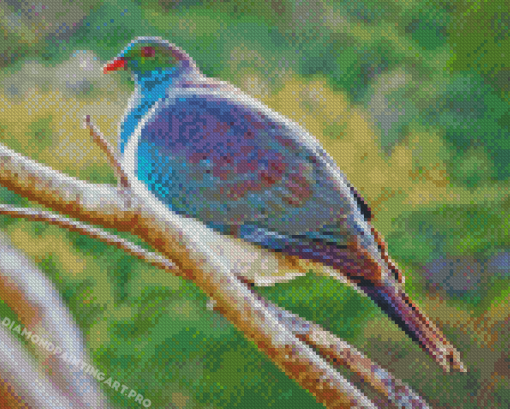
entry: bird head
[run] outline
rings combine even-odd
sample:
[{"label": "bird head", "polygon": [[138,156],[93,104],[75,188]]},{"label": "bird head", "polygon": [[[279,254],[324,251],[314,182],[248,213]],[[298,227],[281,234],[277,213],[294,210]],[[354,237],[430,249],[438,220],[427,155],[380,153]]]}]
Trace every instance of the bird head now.
[{"label": "bird head", "polygon": [[116,57],[111,61],[105,65],[103,69],[104,73],[120,70],[125,70],[129,71],[133,74],[135,82],[139,82],[145,78],[152,78],[164,75],[175,77],[189,73],[197,70],[196,66],[190,56],[178,47],[159,37],[137,37]]}]

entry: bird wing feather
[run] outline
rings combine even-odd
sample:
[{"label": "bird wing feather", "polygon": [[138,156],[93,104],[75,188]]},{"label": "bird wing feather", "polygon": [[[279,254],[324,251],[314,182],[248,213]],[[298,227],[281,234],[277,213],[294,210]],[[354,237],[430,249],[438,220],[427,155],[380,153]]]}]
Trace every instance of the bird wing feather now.
[{"label": "bird wing feather", "polygon": [[313,137],[300,126],[232,87],[219,88],[191,87],[173,89],[162,99],[157,102],[136,130],[130,143],[135,143],[137,148],[136,174],[138,178],[147,185],[152,193],[175,212],[199,219],[213,228],[274,249],[305,239],[325,241],[339,245],[345,244],[354,235],[359,237],[359,229],[366,230],[367,226],[359,208],[359,200],[353,193],[350,185],[333,160]]}]

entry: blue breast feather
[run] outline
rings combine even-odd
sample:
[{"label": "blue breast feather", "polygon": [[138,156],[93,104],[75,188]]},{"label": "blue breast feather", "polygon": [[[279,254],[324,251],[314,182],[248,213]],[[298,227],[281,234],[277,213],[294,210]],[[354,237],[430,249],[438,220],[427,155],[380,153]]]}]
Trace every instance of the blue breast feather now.
[{"label": "blue breast feather", "polygon": [[147,118],[136,131],[137,143],[136,177],[148,186],[149,190],[172,210],[180,214],[199,219],[211,228],[278,251],[293,246],[314,242],[343,247],[354,235],[374,245],[367,221],[370,217],[368,208],[321,146],[301,128],[266,108],[256,109],[234,99],[205,90],[190,91],[174,93],[156,103]]}]

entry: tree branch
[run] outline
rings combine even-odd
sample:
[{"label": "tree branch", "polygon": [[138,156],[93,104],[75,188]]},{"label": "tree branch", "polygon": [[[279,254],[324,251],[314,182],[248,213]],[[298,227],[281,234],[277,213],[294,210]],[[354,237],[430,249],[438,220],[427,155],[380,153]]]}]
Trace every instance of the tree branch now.
[{"label": "tree branch", "polygon": [[[397,407],[407,407],[415,409],[425,409],[429,408],[426,402],[401,381],[395,378],[387,371],[375,363],[344,341],[338,338],[315,323],[305,320],[268,301],[255,292],[257,298],[274,314],[279,323],[283,325],[301,340],[314,348],[333,365],[346,367],[358,375],[361,381],[370,385],[384,396]],[[134,256],[168,272],[175,272],[175,265],[163,257],[123,239],[97,228],[83,224],[50,212],[20,208],[16,208],[6,205],[0,205],[0,214],[8,215],[12,217],[21,218],[33,221],[43,221],[96,239],[107,244],[113,245],[129,254]],[[243,277],[238,278],[247,285],[251,284]],[[24,306],[23,311],[29,310]],[[212,308],[218,310],[217,305]],[[16,297],[19,301],[22,297]]]},{"label": "tree branch", "polygon": [[131,188],[128,177],[121,165],[120,162],[108,142],[96,127],[92,123],[89,115],[86,115],[84,122],[85,128],[88,129],[93,140],[103,151],[107,156],[109,162],[113,168],[117,178],[118,184],[121,187],[130,189]]},{"label": "tree branch", "polygon": [[275,304],[266,300],[261,296],[257,294],[257,298],[271,311],[277,316],[279,322],[304,342],[313,347],[334,366],[349,368],[352,372],[356,373],[362,382],[370,384],[373,388],[385,396],[389,401],[399,408],[420,409],[429,409],[428,404],[407,385],[394,377],[387,371],[372,361],[346,342],[340,339],[314,322],[308,321],[295,314],[289,312]]},{"label": "tree branch", "polygon": [[[140,192],[135,196],[106,185],[95,185],[72,178],[33,161],[5,147],[0,146],[0,184],[30,199],[81,220],[135,234],[150,244],[177,265],[176,274],[192,279],[203,291],[214,299],[225,316],[263,351],[289,376],[314,395],[329,408],[373,408],[374,406],[365,396],[325,362],[308,346],[293,335],[232,273],[241,275],[254,266],[243,257],[248,247],[241,247],[241,254],[230,260],[225,253],[232,253],[232,247],[240,249],[236,240],[213,231],[194,219],[181,217],[167,210],[165,206],[147,194],[142,194],[144,186],[135,186],[135,191]],[[261,250],[251,246],[252,260],[260,261]],[[274,263],[279,264],[275,256]]]},{"label": "tree branch", "polygon": [[[8,243],[8,238],[4,233],[0,235],[0,296],[17,315],[21,322],[14,323],[12,329],[21,324],[26,330],[51,343],[62,351],[83,362],[90,363],[82,337],[81,332],[68,311],[56,288],[26,255]],[[42,367],[50,375],[54,387],[44,386],[48,381],[41,374],[40,369],[28,375],[28,368],[36,364],[34,360],[26,357],[26,351],[21,352],[17,351],[22,348],[19,344],[11,351],[11,344],[16,342],[8,332],[7,327],[3,322],[2,351],[9,351],[11,358],[0,354],[0,364],[3,376],[13,356],[21,360],[16,364],[22,368],[24,378],[37,378],[37,382],[32,379],[26,384],[13,373],[13,377],[4,376],[13,386],[16,393],[23,397],[33,395],[37,388],[33,389],[34,382],[49,390],[55,389],[53,398],[65,397],[65,401],[70,400],[71,407],[92,408],[107,408],[107,402],[92,375],[84,372],[63,359],[62,355],[54,354],[46,349],[47,343],[31,343],[40,359]],[[34,407],[54,407],[47,401],[45,405]],[[33,399],[44,401],[44,395]],[[87,387],[86,396],[84,395],[85,383]]]},{"label": "tree branch", "polygon": [[51,212],[39,210],[13,207],[9,205],[4,205],[0,204],[0,215],[7,215],[14,218],[22,218],[31,221],[47,222],[48,224],[60,227],[90,237],[106,244],[111,245],[158,268],[162,269],[168,272],[174,272],[176,265],[160,255],[149,251],[131,242],[109,233],[103,230],[59,215]]},{"label": "tree branch", "polygon": [[[427,404],[406,385],[373,362],[344,341],[339,339],[316,324],[305,320],[264,299],[259,295],[255,295],[266,307],[273,312],[279,323],[283,325],[300,339],[314,348],[333,365],[338,365],[347,367],[358,375],[364,383],[368,382],[375,389],[386,396],[388,400],[400,408],[406,404],[413,408],[428,408]],[[105,243],[110,244],[155,266],[175,273],[176,266],[165,258],[155,253],[148,251],[125,240],[88,225],[48,212],[26,209],[20,209],[0,204],[0,214],[4,214],[36,221],[45,221],[51,224],[95,238]],[[108,155],[112,165],[118,167],[120,175],[124,175],[124,183],[119,178],[119,183],[122,187],[129,188],[129,182],[121,166],[114,155]],[[87,125],[96,141],[104,140],[87,118]],[[107,154],[111,150],[107,144],[101,147]],[[319,273],[327,275],[339,276],[336,274],[332,274],[326,270]],[[251,279],[239,276],[243,282],[247,283]]]}]

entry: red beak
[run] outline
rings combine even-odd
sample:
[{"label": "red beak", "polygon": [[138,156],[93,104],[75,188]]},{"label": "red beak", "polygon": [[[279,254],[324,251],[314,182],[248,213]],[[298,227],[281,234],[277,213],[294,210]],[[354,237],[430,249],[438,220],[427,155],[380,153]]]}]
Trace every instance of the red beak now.
[{"label": "red beak", "polygon": [[126,60],[122,57],[117,57],[112,61],[104,66],[103,71],[106,75],[107,72],[120,70],[121,69],[126,69]]}]

